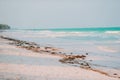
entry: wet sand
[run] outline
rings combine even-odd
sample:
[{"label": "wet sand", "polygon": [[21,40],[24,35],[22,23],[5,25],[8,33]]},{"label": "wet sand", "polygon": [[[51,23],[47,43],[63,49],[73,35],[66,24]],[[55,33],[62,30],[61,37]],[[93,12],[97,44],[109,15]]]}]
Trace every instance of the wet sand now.
[{"label": "wet sand", "polygon": [[47,52],[43,51],[39,52],[40,53],[30,50],[25,49],[27,48],[19,48],[14,45],[11,45],[8,43],[13,42],[5,39],[1,39],[0,37],[0,80],[120,80],[117,78],[111,77],[104,74],[98,73],[98,72],[87,69],[85,69],[78,67],[72,66],[58,62],[64,57],[60,56],[56,56],[52,55]]}]

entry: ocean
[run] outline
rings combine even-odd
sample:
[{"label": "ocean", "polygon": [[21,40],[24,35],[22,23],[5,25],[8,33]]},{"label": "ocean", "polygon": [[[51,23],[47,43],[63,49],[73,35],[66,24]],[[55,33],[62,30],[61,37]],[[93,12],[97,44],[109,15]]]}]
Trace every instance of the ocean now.
[{"label": "ocean", "polygon": [[[33,42],[35,42],[41,46],[50,46],[54,47],[59,48],[64,52],[67,54],[72,54],[70,53],[77,54],[81,54],[90,53],[88,54],[92,57],[93,56],[98,57],[102,60],[93,61],[92,63],[102,65],[100,66],[104,66],[106,65],[111,68],[120,69],[120,27],[108,27],[104,28],[105,27],[101,28],[59,28],[41,29],[13,29],[9,30],[1,31],[1,34],[6,36],[22,40]],[[91,59],[93,58],[88,58]]]},{"label": "ocean", "polygon": [[7,30],[4,32],[2,32],[2,34],[15,38],[22,40],[30,41],[35,42],[39,44],[44,46],[49,45],[47,46],[52,46],[65,49],[69,51],[73,51],[78,54],[80,53],[78,52],[93,52],[98,53],[102,52],[111,53],[119,53],[120,51],[120,27],[112,27],[108,28],[63,28],[41,29],[15,29]]}]

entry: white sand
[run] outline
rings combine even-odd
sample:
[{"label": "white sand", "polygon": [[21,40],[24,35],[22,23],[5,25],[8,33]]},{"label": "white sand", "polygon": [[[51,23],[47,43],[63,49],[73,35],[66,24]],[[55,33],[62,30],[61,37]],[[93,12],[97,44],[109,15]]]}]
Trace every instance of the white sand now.
[{"label": "white sand", "polygon": [[98,46],[97,48],[100,50],[107,52],[119,52],[117,50],[104,46]]},{"label": "white sand", "polygon": [[0,80],[120,80],[117,78],[109,77],[105,75],[89,70],[82,69],[78,67],[68,66],[70,65],[63,64],[58,61],[61,57],[57,56],[50,55],[43,53],[37,53],[23,49],[19,48],[17,48],[14,46],[6,44],[10,41],[0,39]]}]

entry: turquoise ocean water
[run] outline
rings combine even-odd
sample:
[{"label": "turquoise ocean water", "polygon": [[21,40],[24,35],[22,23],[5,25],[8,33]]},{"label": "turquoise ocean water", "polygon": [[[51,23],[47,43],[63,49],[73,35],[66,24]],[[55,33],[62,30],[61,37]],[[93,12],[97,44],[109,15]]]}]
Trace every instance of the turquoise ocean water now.
[{"label": "turquoise ocean water", "polygon": [[[36,31],[47,30],[55,31],[59,31],[72,32],[81,32],[85,31],[83,32],[94,31],[102,32],[107,31],[120,31],[120,27],[100,27],[98,28],[57,28],[43,29],[25,29],[26,30],[32,30]],[[23,30],[24,30],[24,29],[23,29]]]}]

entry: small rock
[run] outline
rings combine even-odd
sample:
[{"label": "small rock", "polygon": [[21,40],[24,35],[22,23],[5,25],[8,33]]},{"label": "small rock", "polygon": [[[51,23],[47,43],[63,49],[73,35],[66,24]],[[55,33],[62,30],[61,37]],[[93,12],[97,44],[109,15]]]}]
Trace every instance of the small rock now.
[{"label": "small rock", "polygon": [[80,64],[83,65],[83,63]]},{"label": "small rock", "polygon": [[46,51],[48,50],[44,51],[49,53],[51,51]]},{"label": "small rock", "polygon": [[51,52],[51,54],[56,54],[56,52]]},{"label": "small rock", "polygon": [[117,75],[117,73],[112,74],[115,75]]},{"label": "small rock", "polygon": [[63,52],[58,52],[61,53]]},{"label": "small rock", "polygon": [[70,54],[72,55],[74,53],[71,52]]},{"label": "small rock", "polygon": [[88,55],[88,53],[85,54]]},{"label": "small rock", "polygon": [[90,61],[92,61],[91,59]]}]

